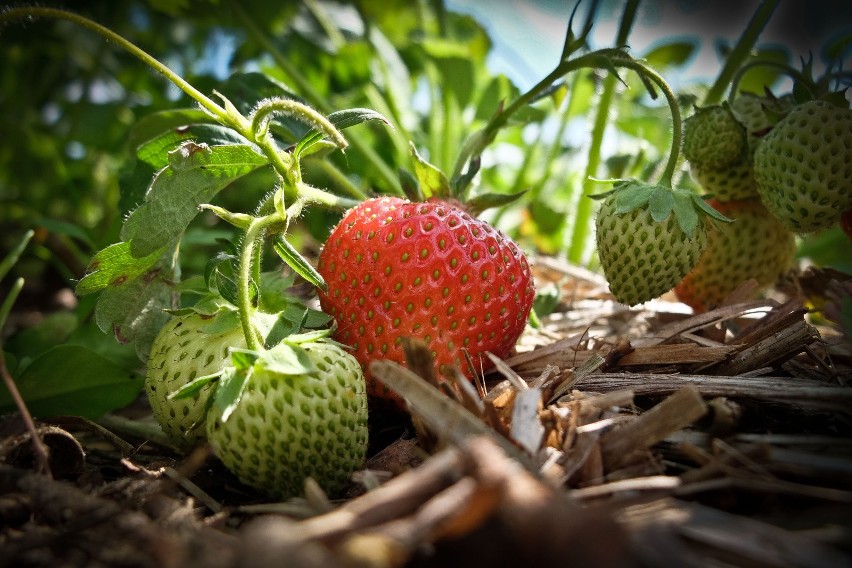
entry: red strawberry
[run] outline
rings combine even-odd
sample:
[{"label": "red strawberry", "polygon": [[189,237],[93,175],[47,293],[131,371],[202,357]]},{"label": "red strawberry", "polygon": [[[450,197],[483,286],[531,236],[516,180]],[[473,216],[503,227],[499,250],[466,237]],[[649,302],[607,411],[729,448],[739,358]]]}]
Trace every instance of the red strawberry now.
[{"label": "red strawberry", "polygon": [[[318,261],[318,270],[328,285],[327,291],[320,293],[321,307],[337,320],[336,340],[353,347],[355,356],[366,370],[372,360],[387,359],[404,363],[402,341],[405,337],[421,339],[429,345],[438,371],[451,364],[467,372],[464,350],[469,354],[477,370],[491,367],[485,351],[502,358],[509,354],[523,330],[534,298],[532,277],[524,254],[511,240],[484,221],[474,218],[453,202],[435,199],[417,203],[398,198],[383,197],[367,200],[347,213],[328,238]],[[368,394],[396,400],[383,386],[367,375]]]}]

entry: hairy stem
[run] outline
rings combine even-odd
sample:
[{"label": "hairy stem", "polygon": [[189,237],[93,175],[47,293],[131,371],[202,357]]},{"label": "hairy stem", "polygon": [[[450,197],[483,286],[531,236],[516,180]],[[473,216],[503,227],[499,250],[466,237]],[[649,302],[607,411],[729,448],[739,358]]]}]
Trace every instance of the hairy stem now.
[{"label": "hairy stem", "polygon": [[[581,264],[586,251],[592,217],[594,210],[594,204],[587,196],[592,185],[588,178],[595,176],[600,165],[602,144],[606,126],[609,121],[609,113],[614,96],[618,78],[614,73],[610,73],[604,81],[603,89],[599,98],[597,112],[593,126],[586,168],[583,178],[583,190],[578,198],[571,240],[569,245],[568,258],[571,262]],[[621,46],[626,44],[638,10],[639,0],[629,0],[623,12],[616,40],[616,45]]]},{"label": "hairy stem", "polygon": [[40,17],[63,19],[90,30],[100,35],[108,41],[114,43],[134,56],[150,67],[163,75],[170,81],[192,98],[200,105],[223,123],[230,125],[231,121],[226,110],[202,93],[165,65],[143,50],[111,30],[85,17],[59,9],[40,7],[20,7],[6,9],[0,13],[0,25],[17,20]]},{"label": "hairy stem", "polygon": [[265,230],[272,225],[283,221],[277,212],[269,215],[255,218],[246,230],[241,245],[239,263],[238,286],[238,309],[247,347],[252,350],[261,350],[263,343],[258,332],[252,323],[252,317],[254,310],[254,306],[251,296],[252,274],[260,270],[255,268],[256,262],[255,250],[262,241]]}]

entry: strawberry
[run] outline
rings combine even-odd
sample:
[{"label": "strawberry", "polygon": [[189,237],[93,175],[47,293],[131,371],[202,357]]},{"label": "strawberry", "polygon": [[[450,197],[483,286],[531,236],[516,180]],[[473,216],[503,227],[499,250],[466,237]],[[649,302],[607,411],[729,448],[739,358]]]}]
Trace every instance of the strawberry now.
[{"label": "strawberry", "polygon": [[[368,200],[348,211],[329,237],[319,257],[317,269],[328,285],[328,290],[320,293],[321,307],[337,321],[335,339],[352,347],[356,358],[366,370],[374,359],[387,359],[404,364],[403,338],[418,338],[429,344],[438,371],[454,364],[467,372],[465,353],[470,356],[476,370],[491,367],[486,351],[502,358],[508,355],[525,326],[534,297],[534,288],[530,270],[524,254],[511,240],[485,222],[471,216],[456,203],[435,198],[418,203],[391,196]],[[367,376],[368,393],[400,402],[379,383]]]},{"label": "strawberry", "polygon": [[621,180],[612,191],[597,197],[603,198],[596,220],[596,236],[599,258],[614,298],[627,305],[634,305],[653,299],[673,288],[697,263],[706,242],[706,220],[708,215],[719,220],[728,220],[711,208],[699,197],[691,192],[658,186],[651,186],[638,181]]},{"label": "strawberry", "polygon": [[726,216],[735,219],[732,223],[721,225],[715,230],[709,231],[707,247],[698,264],[674,289],[677,297],[698,312],[713,308],[745,281],[754,278],[763,290],[777,281],[778,277],[791,267],[796,249],[794,235],[769,213],[759,199],[723,202],[711,200],[710,205]]},{"label": "strawberry", "polygon": [[796,106],[764,137],[754,154],[754,170],[760,195],[770,212],[791,230],[800,233],[819,231],[837,223],[842,213],[852,207],[852,110],[823,101],[815,100]]},{"label": "strawberry", "polygon": [[[731,115],[740,126],[744,144],[740,149],[740,153],[736,158],[723,165],[705,160],[690,160],[690,172],[706,194],[712,195],[717,202],[725,201],[744,200],[758,197],[757,183],[754,178],[753,155],[762,138],[771,130],[772,124],[769,114],[778,114],[789,104],[786,98],[776,98],[770,95],[761,96],[745,92],[731,100],[729,108]],[[687,149],[686,142],[683,150],[686,155]],[[718,128],[723,128],[721,121]]]},{"label": "strawberry", "polygon": [[725,167],[743,158],[746,150],[746,131],[734,116],[729,107],[725,105],[715,105],[696,109],[695,113],[684,121],[683,155],[692,164],[698,165],[717,170]]},{"label": "strawberry", "polygon": [[710,195],[718,201],[727,201],[748,199],[758,197],[757,186],[754,176],[752,163],[750,159],[742,158],[722,168],[715,168],[695,163],[690,163],[690,172],[706,194]]},{"label": "strawberry", "polygon": [[306,478],[310,476],[330,495],[341,490],[364,461],[367,447],[367,403],[363,373],[355,358],[334,342],[319,340],[296,344],[290,339],[263,353],[237,352],[235,362],[243,362],[227,369],[216,392],[216,400],[207,419],[207,435],[215,454],[242,482],[276,498],[285,498],[302,495]]},{"label": "strawberry", "polygon": [[204,420],[211,389],[205,388],[199,391],[191,398],[168,399],[170,395],[194,379],[219,372],[229,361],[229,347],[246,347],[245,339],[238,319],[227,317],[223,314],[209,316],[193,313],[173,317],[160,331],[154,341],[147,364],[145,389],[155,418],[172,442],[182,449],[189,449],[204,438]]}]

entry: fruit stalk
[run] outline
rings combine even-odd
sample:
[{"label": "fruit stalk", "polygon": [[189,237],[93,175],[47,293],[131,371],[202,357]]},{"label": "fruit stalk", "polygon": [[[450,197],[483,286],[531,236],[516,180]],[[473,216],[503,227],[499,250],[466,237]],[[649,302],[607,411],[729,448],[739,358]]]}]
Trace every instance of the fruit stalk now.
[{"label": "fruit stalk", "polygon": [[0,26],[11,21],[36,17],[63,19],[90,30],[104,37],[107,41],[112,42],[130,53],[147,65],[160,73],[195,100],[205,109],[226,124],[230,124],[227,111],[205,95],[199,91],[168,67],[143,50],[113,31],[85,17],[59,9],[32,6],[28,7],[12,8],[0,12]]},{"label": "fruit stalk", "polygon": [[241,245],[239,263],[238,286],[238,309],[248,349],[259,351],[262,347],[262,342],[251,320],[253,307],[251,292],[252,272],[255,265],[255,249],[262,240],[265,230],[275,224],[280,223],[283,219],[276,213],[253,219],[246,230]]}]

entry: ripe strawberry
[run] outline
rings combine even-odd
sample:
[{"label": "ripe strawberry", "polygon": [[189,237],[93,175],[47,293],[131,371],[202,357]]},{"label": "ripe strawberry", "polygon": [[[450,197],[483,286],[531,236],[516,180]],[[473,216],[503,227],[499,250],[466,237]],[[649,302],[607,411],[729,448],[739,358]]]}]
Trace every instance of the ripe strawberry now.
[{"label": "ripe strawberry", "polygon": [[794,235],[769,213],[758,198],[744,201],[710,202],[713,207],[726,216],[734,219],[734,223],[724,224],[709,232],[707,247],[698,264],[674,289],[678,298],[698,312],[713,308],[747,279],[756,279],[762,290],[771,285],[792,265],[796,249]]},{"label": "ripe strawberry", "polygon": [[[369,200],[350,210],[332,232],[319,256],[318,269],[329,289],[320,293],[321,307],[338,321],[335,339],[352,347],[356,358],[366,368],[373,359],[386,359],[404,363],[402,339],[406,337],[421,339],[429,345],[439,371],[445,366],[456,365],[466,372],[464,350],[470,355],[477,369],[491,367],[486,351],[501,357],[508,355],[525,326],[534,296],[532,277],[524,254],[511,240],[485,222],[471,216],[454,203],[437,199],[416,203],[397,198],[385,197]],[[367,376],[369,394],[399,401],[379,383]]]},{"label": "ripe strawberry", "polygon": [[222,313],[214,317],[192,313],[187,315],[175,316],[161,329],[154,341],[147,364],[145,389],[155,418],[169,438],[180,448],[189,449],[204,438],[204,420],[211,389],[207,386],[190,398],[167,399],[169,395],[196,378],[216,373],[229,363],[228,347],[244,348],[246,344],[238,319],[227,320]]},{"label": "ripe strawberry", "polygon": [[[316,341],[294,345],[286,342],[260,354],[240,370],[233,366],[217,391],[217,404],[211,408],[207,421],[207,435],[215,454],[242,482],[276,498],[297,496],[303,493],[305,479],[310,476],[328,493],[335,493],[345,486],[353,472],[363,465],[367,447],[367,401],[362,370],[355,358],[334,342]],[[225,410],[219,404],[219,394],[240,390],[240,396],[225,403]],[[239,388],[231,388],[235,381]]]},{"label": "ripe strawberry", "polygon": [[694,114],[685,120],[683,149],[684,157],[692,164],[716,170],[723,168],[742,159],[746,150],[746,132],[727,105],[715,105],[696,109]]},{"label": "ripe strawberry", "polygon": [[612,192],[605,194],[596,219],[596,235],[599,258],[614,298],[627,305],[639,304],[657,297],[674,287],[697,263],[706,242],[705,226],[707,215],[720,220],[727,220],[691,192],[646,184],[627,180],[619,183]]},{"label": "ripe strawberry", "polygon": [[792,231],[806,233],[825,229],[837,223],[842,213],[852,207],[852,110],[821,101],[809,101],[796,107],[780,120],[759,145],[754,156],[754,169],[760,195],[770,212]]}]

